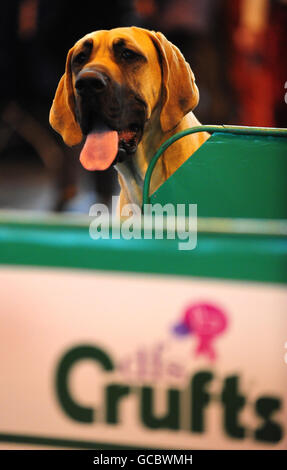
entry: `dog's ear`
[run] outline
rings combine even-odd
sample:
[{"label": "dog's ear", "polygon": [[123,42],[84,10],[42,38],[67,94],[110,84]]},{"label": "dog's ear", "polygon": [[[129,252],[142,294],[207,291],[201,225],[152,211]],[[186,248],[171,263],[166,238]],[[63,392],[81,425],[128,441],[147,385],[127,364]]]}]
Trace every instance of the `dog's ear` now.
[{"label": "dog's ear", "polygon": [[75,113],[75,98],[73,89],[71,67],[71,59],[73,51],[73,47],[68,53],[66,63],[65,73],[62,77],[58,85],[51,109],[49,118],[51,126],[60,134],[67,145],[72,146],[81,142],[83,136],[79,125],[76,120]]},{"label": "dog's ear", "polygon": [[186,114],[197,106],[199,99],[199,92],[195,82],[195,77],[189,65],[185,60],[182,54],[177,47],[167,40],[165,36],[159,32],[151,32],[151,37],[158,52],[161,64],[162,71],[163,95],[163,101],[160,119],[162,130],[168,132],[178,125],[181,120]]}]

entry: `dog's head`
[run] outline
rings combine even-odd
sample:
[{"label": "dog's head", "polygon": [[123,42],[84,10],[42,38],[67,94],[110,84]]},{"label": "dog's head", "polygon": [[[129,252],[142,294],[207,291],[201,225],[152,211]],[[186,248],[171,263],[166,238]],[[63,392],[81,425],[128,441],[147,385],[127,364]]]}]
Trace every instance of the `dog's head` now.
[{"label": "dog's head", "polygon": [[179,50],[161,34],[135,27],[98,31],[87,35],[76,43],[68,53],[65,73],[59,83],[50,113],[50,122],[53,128],[61,134],[66,144],[71,146],[80,143],[85,135],[86,141],[81,154],[81,163],[89,170],[105,169],[115,162],[135,153],[143,134],[146,123],[151,117],[154,110],[160,106],[160,125],[164,133],[176,127],[183,117],[198,104],[199,95],[193,73]]}]

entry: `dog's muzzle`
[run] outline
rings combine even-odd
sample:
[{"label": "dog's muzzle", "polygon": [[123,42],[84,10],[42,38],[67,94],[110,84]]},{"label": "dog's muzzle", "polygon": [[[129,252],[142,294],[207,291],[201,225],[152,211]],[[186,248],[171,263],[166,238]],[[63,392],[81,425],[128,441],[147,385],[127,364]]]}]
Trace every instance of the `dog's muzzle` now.
[{"label": "dog's muzzle", "polygon": [[110,79],[107,75],[100,71],[88,69],[81,72],[78,77],[75,83],[75,87],[77,92],[80,96],[92,96],[95,94],[103,93],[107,89]]}]

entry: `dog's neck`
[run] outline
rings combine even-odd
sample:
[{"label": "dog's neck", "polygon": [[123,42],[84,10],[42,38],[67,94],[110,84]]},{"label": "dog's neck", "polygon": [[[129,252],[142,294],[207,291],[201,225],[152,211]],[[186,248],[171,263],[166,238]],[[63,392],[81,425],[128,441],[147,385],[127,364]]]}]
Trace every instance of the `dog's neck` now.
[{"label": "dog's neck", "polygon": [[136,152],[133,156],[120,163],[117,163],[115,167],[119,174],[119,179],[122,191],[124,195],[125,202],[137,204],[140,207],[142,203],[142,194],[145,174],[147,170],[150,160],[159,146],[162,139],[162,132],[159,123],[159,110],[155,109],[149,121],[146,123],[142,140],[139,144]]},{"label": "dog's neck", "polygon": [[[118,171],[121,188],[125,195],[125,202],[132,203],[142,206],[142,194],[145,175],[151,159],[162,143],[176,133],[190,127],[201,125],[192,112],[185,116],[176,128],[166,133],[163,132],[160,125],[159,114],[156,110],[152,117],[146,126],[143,138],[138,147],[137,151],[133,157],[116,165],[116,170]],[[187,136],[183,139],[180,139],[165,151],[157,163],[152,175],[150,190],[152,194],[208,137],[207,133],[199,133],[197,137]]]}]

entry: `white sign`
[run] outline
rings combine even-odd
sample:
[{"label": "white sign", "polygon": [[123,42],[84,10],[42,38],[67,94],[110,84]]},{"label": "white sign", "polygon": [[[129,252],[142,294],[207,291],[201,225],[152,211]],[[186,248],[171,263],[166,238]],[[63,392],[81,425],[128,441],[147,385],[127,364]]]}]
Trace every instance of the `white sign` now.
[{"label": "white sign", "polygon": [[13,436],[25,436],[42,439],[62,440],[96,442],[137,447],[183,449],[287,449],[287,367],[286,363],[287,321],[287,290],[283,286],[179,277],[31,268],[2,268],[0,272],[1,328],[0,355],[0,436],[9,435],[10,443],[2,442],[0,448],[16,448],[22,444],[13,444]]}]

